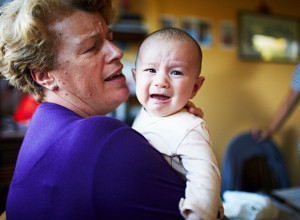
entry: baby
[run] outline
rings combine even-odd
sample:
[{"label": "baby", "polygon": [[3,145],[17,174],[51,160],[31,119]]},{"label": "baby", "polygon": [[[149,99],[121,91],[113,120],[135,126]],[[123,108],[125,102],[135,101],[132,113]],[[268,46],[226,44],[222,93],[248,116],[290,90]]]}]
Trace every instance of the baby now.
[{"label": "baby", "polygon": [[200,75],[201,70],[202,54],[201,49],[196,41],[188,34],[182,30],[174,28],[167,28],[155,32],[149,35],[141,45],[138,51],[136,62],[136,68],[132,70],[134,78],[136,82],[136,93],[139,101],[143,107],[134,121],[133,128],[142,133],[155,148],[162,153],[165,158],[174,169],[187,181],[186,186],[185,197],[180,200],[179,205],[182,215],[189,220],[195,219],[210,220],[215,220],[223,216],[223,208],[220,196],[220,189],[221,181],[216,159],[212,149],[208,129],[204,120],[187,112],[185,106],[189,100],[194,97],[204,82],[204,77]]}]

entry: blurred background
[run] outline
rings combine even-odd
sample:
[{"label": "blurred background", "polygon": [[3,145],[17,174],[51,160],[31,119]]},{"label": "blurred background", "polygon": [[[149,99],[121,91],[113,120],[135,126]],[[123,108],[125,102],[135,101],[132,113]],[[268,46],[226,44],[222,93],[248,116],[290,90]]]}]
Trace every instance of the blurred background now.
[{"label": "blurred background", "polygon": [[[238,134],[256,127],[267,126],[270,122],[286,94],[290,85],[291,76],[299,60],[299,34],[300,4],[299,0],[254,0],[250,1],[232,0],[223,1],[219,0],[119,0],[115,2],[118,8],[119,18],[111,27],[114,32],[115,43],[124,51],[124,73],[131,91],[131,95],[127,102],[110,115],[123,121],[130,125],[140,107],[135,97],[134,84],[131,74],[138,46],[147,34],[163,27],[172,26],[185,29],[198,41],[203,51],[202,75],[206,78],[203,86],[192,101],[205,112],[204,118],[208,124],[213,144],[214,152],[221,167],[226,148],[231,139]],[[11,165],[0,168],[0,182],[9,183],[9,179],[14,168],[14,161],[28,122],[23,120],[17,122],[14,117],[25,95],[9,86],[6,81],[0,80],[1,150],[6,152],[6,163]],[[285,159],[292,186],[300,186],[300,155],[297,149],[297,143],[300,125],[300,105],[295,110],[278,133],[274,136],[274,140],[278,145]],[[30,111],[34,110],[31,105]]]},{"label": "blurred background", "polygon": [[[203,52],[202,74],[206,79],[197,96],[192,100],[197,106],[202,108],[205,114],[204,118],[208,124],[216,157],[221,167],[226,148],[231,139],[238,134],[256,127],[263,127],[269,124],[287,93],[293,72],[299,60],[299,43],[300,39],[299,22],[300,16],[299,12],[300,2],[296,0],[268,0],[262,1],[258,0],[248,1],[230,0],[226,1],[216,0],[188,0],[184,1],[176,0],[122,0],[118,2],[120,10],[120,20],[112,27],[115,32],[116,43],[124,50],[124,72],[127,76],[132,95],[124,106],[120,106],[120,112],[115,113],[116,116],[130,124],[138,106],[134,94],[134,85],[132,81],[130,69],[133,67],[137,48],[143,38],[143,33],[149,33],[166,26],[174,26],[188,30],[199,42]],[[300,106],[297,106],[294,112],[288,119],[283,126],[274,136],[274,140],[282,152],[287,165],[288,172],[293,186],[300,186],[300,154],[297,149],[297,143],[300,125]],[[249,42],[251,37],[269,38],[269,41]],[[127,24],[132,24],[132,29],[128,28]]]}]

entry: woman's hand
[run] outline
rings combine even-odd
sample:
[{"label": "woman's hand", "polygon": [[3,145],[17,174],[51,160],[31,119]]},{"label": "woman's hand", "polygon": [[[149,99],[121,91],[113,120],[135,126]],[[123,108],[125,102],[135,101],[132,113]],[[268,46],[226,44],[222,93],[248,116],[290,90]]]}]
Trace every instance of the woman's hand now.
[{"label": "woman's hand", "polygon": [[198,117],[203,118],[204,114],[202,110],[202,109],[196,107],[193,103],[189,101],[186,105],[185,107],[188,111],[189,112],[192,114],[193,114]]}]

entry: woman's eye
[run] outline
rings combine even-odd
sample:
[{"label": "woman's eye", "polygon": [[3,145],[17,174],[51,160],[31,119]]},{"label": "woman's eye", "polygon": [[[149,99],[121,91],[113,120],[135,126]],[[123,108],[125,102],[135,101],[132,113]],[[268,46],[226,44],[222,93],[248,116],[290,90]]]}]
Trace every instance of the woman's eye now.
[{"label": "woman's eye", "polygon": [[84,52],[85,53],[87,53],[94,50],[95,48],[96,50],[96,46],[92,46],[94,47],[91,47]]},{"label": "woman's eye", "polygon": [[95,52],[99,49],[100,45],[100,42],[96,42],[92,44],[88,47],[86,47],[87,49],[86,48],[84,52],[83,53],[83,54],[91,52]]},{"label": "woman's eye", "polygon": [[106,35],[106,39],[109,41],[113,41],[113,31],[110,29],[108,29],[108,31]]},{"label": "woman's eye", "polygon": [[148,69],[145,71],[152,73],[156,73],[155,69]]},{"label": "woman's eye", "polygon": [[108,35],[107,40],[109,41],[113,41],[114,39],[113,34],[112,33]]},{"label": "woman's eye", "polygon": [[174,71],[170,74],[175,75],[183,75],[183,73],[179,71]]}]

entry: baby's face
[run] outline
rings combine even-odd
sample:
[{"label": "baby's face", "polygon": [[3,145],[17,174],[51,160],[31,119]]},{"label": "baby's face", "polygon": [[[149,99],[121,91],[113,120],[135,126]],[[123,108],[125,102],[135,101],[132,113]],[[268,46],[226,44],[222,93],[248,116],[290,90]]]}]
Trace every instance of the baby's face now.
[{"label": "baby's face", "polygon": [[149,39],[144,43],[140,49],[139,56],[137,59],[135,75],[136,83],[136,90],[137,98],[150,114],[157,116],[166,116],[175,113],[184,107],[190,98],[193,98],[202,84],[204,79],[203,77],[198,77],[199,71],[199,55],[195,45],[190,42],[185,41],[156,39]]}]

